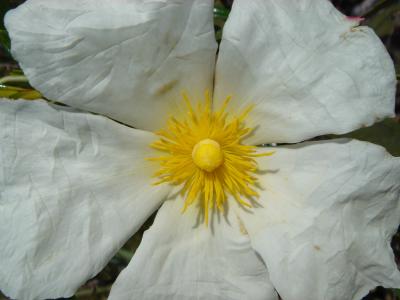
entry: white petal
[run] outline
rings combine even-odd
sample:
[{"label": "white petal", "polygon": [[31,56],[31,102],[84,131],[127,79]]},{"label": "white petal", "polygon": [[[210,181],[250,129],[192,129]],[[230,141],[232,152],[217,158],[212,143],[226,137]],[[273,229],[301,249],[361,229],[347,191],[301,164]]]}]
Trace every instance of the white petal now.
[{"label": "white petal", "polygon": [[278,148],[273,156],[261,160],[261,168],[265,171],[261,178],[261,184],[265,189],[262,194],[260,202],[263,207],[255,209],[253,213],[247,213],[241,210],[241,217],[255,250],[260,254],[269,269],[271,280],[280,295],[286,300],[306,299],[311,300],[334,300],[360,299],[376,286],[400,287],[400,274],[396,266],[390,243],[392,235],[396,232],[400,215],[400,159],[392,157],[382,147],[363,142],[346,140],[338,140],[329,142],[309,143],[287,148]]},{"label": "white petal", "polygon": [[7,14],[5,21],[12,43],[12,52],[32,84],[48,98],[62,102],[74,107],[102,114],[137,128],[151,130],[160,128],[164,123],[169,113],[177,113],[176,103],[181,104],[181,93],[184,89],[194,98],[203,97],[204,90],[212,88],[216,47],[212,18],[212,0],[163,0],[159,1],[115,0],[51,0],[30,0]]},{"label": "white petal", "polygon": [[329,133],[341,134],[365,126],[373,124],[377,120],[394,114],[394,101],[396,81],[393,64],[386,50],[379,39],[372,30],[366,27],[356,27],[356,22],[347,18],[335,9],[328,0],[253,0],[235,0],[229,19],[225,26],[216,69],[215,103],[219,104],[228,95],[233,95],[233,102],[238,108],[255,103],[251,122],[258,128],[248,142],[255,144],[274,142],[297,142],[316,136]]},{"label": "white petal", "polygon": [[49,105],[41,101],[16,101],[0,100],[0,160],[0,289],[10,297],[20,299],[39,299],[71,296],[79,286],[99,272],[113,255],[159,205],[169,191],[166,187],[156,188],[150,185],[153,168],[144,158],[152,154],[148,144],[154,139],[153,134],[123,126],[106,118]]},{"label": "white petal", "polygon": [[241,232],[237,217],[233,215],[214,219],[212,225],[207,227],[198,219],[198,207],[191,207],[183,215],[181,211],[183,203],[181,198],[166,201],[159,211],[151,228],[145,233],[141,244],[127,268],[121,273],[113,287],[110,296],[109,300],[134,300],[138,299],[171,300],[224,300],[228,299],[269,300],[278,300],[277,295],[269,280],[268,273],[265,266],[250,246],[249,238],[245,232]]}]

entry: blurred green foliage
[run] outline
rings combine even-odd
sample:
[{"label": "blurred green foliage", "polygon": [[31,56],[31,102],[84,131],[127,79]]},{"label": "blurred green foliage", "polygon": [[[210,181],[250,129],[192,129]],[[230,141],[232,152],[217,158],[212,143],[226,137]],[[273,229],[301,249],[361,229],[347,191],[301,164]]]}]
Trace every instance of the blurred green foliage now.
[{"label": "blurred green foliage", "polygon": [[0,47],[4,50],[3,52],[9,56],[10,44],[10,40],[4,25],[4,17],[6,13],[11,7],[10,8],[10,3],[7,1],[2,0],[1,2],[0,0]]},{"label": "blurred green foliage", "polygon": [[378,123],[377,123],[370,127],[362,128],[353,132],[344,135],[338,136],[332,136],[333,138],[342,137],[347,137],[354,138],[360,140],[369,142],[380,145],[386,148],[386,150],[395,156],[400,156],[400,125],[398,119],[387,119],[383,121]]},{"label": "blurred green foliage", "polygon": [[11,45],[10,40],[10,39],[6,30],[4,29],[0,29],[0,41],[1,47],[5,50],[7,54],[9,54]]},{"label": "blurred green foliage", "polygon": [[373,28],[377,34],[377,35],[381,37],[385,37],[390,36],[393,32],[396,25],[396,19],[395,17],[396,13],[400,11],[400,4],[399,0],[394,2],[387,2],[386,6],[382,7],[382,9],[377,11],[375,9],[367,14],[371,16],[366,18],[365,24]]},{"label": "blurred green foliage", "polygon": [[4,29],[4,17],[6,13],[10,8],[10,3],[8,1],[4,1],[4,0],[0,2],[0,19],[1,17],[0,24],[0,28],[3,29]]}]

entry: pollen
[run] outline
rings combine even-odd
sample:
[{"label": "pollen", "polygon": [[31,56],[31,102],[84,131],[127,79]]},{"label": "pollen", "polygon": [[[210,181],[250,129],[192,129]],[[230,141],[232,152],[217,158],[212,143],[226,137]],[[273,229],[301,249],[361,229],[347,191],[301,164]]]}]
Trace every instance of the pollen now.
[{"label": "pollen", "polygon": [[245,120],[253,107],[249,107],[237,114],[226,112],[231,98],[227,97],[220,108],[215,111],[212,110],[212,103],[208,92],[206,92],[204,101],[200,101],[194,106],[187,95],[183,93],[183,100],[187,114],[181,119],[170,117],[165,128],[157,132],[159,139],[150,145],[165,154],[148,159],[159,164],[160,168],[153,176],[159,179],[154,185],[169,184],[179,186],[180,192],[184,199],[182,213],[192,204],[198,204],[204,215],[204,222],[208,224],[209,214],[215,209],[223,213],[229,199],[235,199],[241,206],[252,207],[252,202],[259,196],[256,190],[258,168],[256,158],[260,156],[269,156],[274,152],[257,153],[256,146],[242,144],[243,139],[252,132],[252,128],[246,127]]}]

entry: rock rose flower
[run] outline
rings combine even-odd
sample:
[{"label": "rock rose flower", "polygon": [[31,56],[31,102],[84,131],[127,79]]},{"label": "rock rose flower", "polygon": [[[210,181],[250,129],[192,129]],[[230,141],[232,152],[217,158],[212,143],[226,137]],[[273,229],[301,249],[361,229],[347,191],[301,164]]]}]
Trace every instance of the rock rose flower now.
[{"label": "rock rose flower", "polygon": [[[379,146],[353,140],[334,140],[293,144],[317,136],[330,133],[342,134],[393,115],[395,87],[394,68],[387,52],[373,31],[342,15],[326,0],[236,0],[224,29],[218,56],[213,26],[213,0],[29,0],[6,15],[5,22],[12,41],[12,52],[32,84],[47,98],[61,102],[68,106],[52,105],[45,101],[0,100],[1,149],[0,230],[0,289],[8,296],[19,299],[39,299],[71,296],[81,284],[98,273],[125,242],[155,210],[160,209],[130,263],[117,279],[109,299],[278,299],[278,293],[284,300],[359,299],[375,286],[400,287],[400,276],[389,244],[399,222],[399,196],[400,162]],[[280,143],[287,145],[269,148],[253,145]]]}]

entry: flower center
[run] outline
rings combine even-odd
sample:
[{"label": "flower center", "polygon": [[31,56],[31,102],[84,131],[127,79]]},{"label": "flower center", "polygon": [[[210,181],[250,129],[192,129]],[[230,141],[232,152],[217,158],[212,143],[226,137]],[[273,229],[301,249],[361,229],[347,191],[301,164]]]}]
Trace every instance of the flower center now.
[{"label": "flower center", "polygon": [[256,190],[257,178],[257,166],[256,157],[269,155],[273,153],[259,153],[256,146],[244,145],[241,140],[253,130],[245,126],[245,120],[252,107],[250,107],[237,115],[227,113],[226,109],[230,100],[229,96],[219,110],[213,111],[211,107],[211,100],[207,92],[206,99],[193,107],[189,98],[183,95],[187,108],[187,117],[179,120],[172,116],[168,121],[166,128],[155,133],[161,138],[150,145],[166,154],[148,159],[159,163],[160,169],[153,175],[159,179],[155,184],[169,183],[180,187],[181,194],[185,197],[183,213],[189,205],[198,202],[203,209],[204,221],[207,225],[209,212],[215,208],[222,212],[227,204],[227,199],[233,198],[242,206],[251,207],[251,203],[258,194]]},{"label": "flower center", "polygon": [[204,139],[197,143],[194,147],[192,153],[192,157],[194,162],[199,168],[208,172],[212,172],[222,164],[223,160],[223,153],[219,144],[219,143],[211,139]]}]

